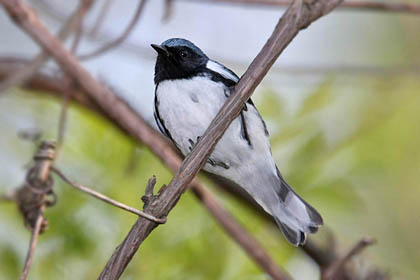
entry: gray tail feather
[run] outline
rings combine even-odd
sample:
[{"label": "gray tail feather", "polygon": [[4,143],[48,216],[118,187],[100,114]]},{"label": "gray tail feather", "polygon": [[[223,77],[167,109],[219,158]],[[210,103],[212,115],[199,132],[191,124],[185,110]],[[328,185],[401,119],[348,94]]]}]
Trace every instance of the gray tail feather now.
[{"label": "gray tail feather", "polygon": [[280,172],[278,172],[279,182],[276,192],[279,197],[280,202],[278,206],[272,209],[271,213],[288,241],[295,246],[303,245],[306,242],[306,233],[316,233],[319,227],[323,224],[323,220],[320,214],[310,205],[299,196],[294,191],[281,176]]},{"label": "gray tail feather", "polygon": [[306,237],[307,237],[306,233],[302,231],[293,229],[288,226],[287,224],[283,223],[276,217],[274,217],[283,234],[290,243],[295,246],[304,245],[306,241]]}]

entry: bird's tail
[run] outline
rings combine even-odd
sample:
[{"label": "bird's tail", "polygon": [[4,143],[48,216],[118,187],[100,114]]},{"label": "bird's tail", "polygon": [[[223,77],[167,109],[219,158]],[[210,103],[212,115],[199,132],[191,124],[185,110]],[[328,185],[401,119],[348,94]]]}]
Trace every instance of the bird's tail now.
[{"label": "bird's tail", "polygon": [[321,215],[311,206],[298,195],[293,190],[282,177],[278,171],[278,176],[279,182],[276,187],[276,193],[280,201],[277,205],[271,207],[270,211],[281,230],[289,242],[295,246],[303,245],[306,242],[306,233],[315,233],[323,223]]}]

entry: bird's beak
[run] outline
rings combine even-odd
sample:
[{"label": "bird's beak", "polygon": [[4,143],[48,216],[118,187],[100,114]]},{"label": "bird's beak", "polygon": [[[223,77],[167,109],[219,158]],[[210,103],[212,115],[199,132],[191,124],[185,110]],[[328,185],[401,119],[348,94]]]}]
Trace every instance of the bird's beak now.
[{"label": "bird's beak", "polygon": [[164,46],[159,45],[155,44],[151,44],[151,46],[158,54],[163,55],[169,56],[170,54],[170,53],[166,47]]}]

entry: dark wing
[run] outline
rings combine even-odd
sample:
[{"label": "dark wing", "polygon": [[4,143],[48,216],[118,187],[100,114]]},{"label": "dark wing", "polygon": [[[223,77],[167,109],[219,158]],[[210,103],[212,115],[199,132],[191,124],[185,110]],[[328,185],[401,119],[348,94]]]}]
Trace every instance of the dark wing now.
[{"label": "dark wing", "polygon": [[[157,125],[161,133],[165,135],[167,137],[174,143],[173,139],[171,135],[167,129],[164,124],[164,122],[161,118],[159,114],[159,101],[158,101],[156,93],[155,92],[154,107],[154,117]],[[156,87],[157,89],[157,86]]]},{"label": "dark wing", "polygon": [[157,125],[161,133],[163,134],[167,137],[169,137],[166,132],[166,129],[164,127],[160,118],[156,112],[155,110],[154,114],[153,114]]},{"label": "dark wing", "polygon": [[[232,91],[233,88],[239,80],[239,78],[233,71],[221,64],[213,60],[209,60],[206,65],[206,70],[212,75],[208,75],[213,79],[211,80],[218,82],[222,82],[226,87],[225,94],[227,98]],[[248,110],[247,105],[254,107],[263,125],[266,136],[270,136],[268,131],[264,120],[260,115],[253,102],[251,98],[249,98],[246,103],[240,115],[242,128],[241,131],[241,135],[247,142],[251,147],[252,145],[248,134],[248,130],[246,126],[245,116],[245,112]]]},{"label": "dark wing", "polygon": [[[212,60],[209,60],[206,65],[206,71],[210,72],[211,73],[210,77],[211,77],[213,81],[220,82],[222,82],[226,87],[230,89],[230,90],[225,91],[225,95],[229,97],[231,90],[236,84],[239,80],[239,77],[231,70],[220,63],[217,62]],[[248,99],[247,104],[249,104],[255,107],[255,106],[253,102],[250,97],[250,99]],[[246,112],[246,105],[244,109]]]}]

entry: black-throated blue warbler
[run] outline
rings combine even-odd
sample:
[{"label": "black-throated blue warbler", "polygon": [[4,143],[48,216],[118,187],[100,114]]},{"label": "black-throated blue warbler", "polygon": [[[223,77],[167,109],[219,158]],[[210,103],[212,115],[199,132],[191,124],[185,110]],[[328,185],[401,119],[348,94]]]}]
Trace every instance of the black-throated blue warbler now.
[{"label": "black-throated blue warbler", "polygon": [[[316,210],[295,193],[281,175],[272,157],[269,139],[269,134],[263,120],[250,98],[240,114],[231,124],[216,146],[205,165],[204,170],[231,180],[247,191],[257,203],[261,205],[265,211],[272,215],[289,242],[296,246],[301,245],[305,243],[307,233],[315,233],[323,223],[322,218]],[[192,149],[224,103],[239,79],[237,75],[221,64],[208,58],[202,50],[186,39],[173,38],[165,41],[160,45],[151,44],[158,54],[155,67],[154,81],[156,85],[155,94],[155,119],[161,132],[171,139],[183,155],[187,155]]]}]

